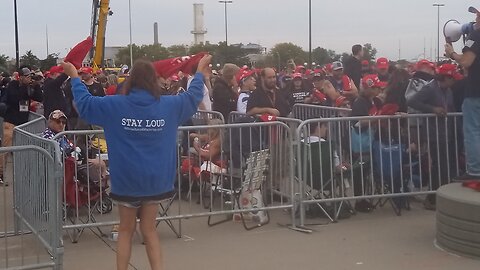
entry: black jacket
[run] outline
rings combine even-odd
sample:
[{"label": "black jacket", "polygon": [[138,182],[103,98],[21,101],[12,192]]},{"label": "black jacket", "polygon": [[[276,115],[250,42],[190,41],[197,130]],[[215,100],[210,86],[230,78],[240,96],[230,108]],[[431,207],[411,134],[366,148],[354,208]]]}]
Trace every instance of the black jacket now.
[{"label": "black jacket", "polygon": [[361,61],[356,58],[352,56],[345,61],[345,74],[352,79],[352,80],[357,88],[358,89],[360,89],[360,83],[362,75],[362,68]]},{"label": "black jacket", "polygon": [[62,88],[63,83],[67,80],[68,76],[62,73],[55,79],[50,78],[45,80],[44,87],[44,103],[43,101],[44,109],[44,115],[47,119],[51,112],[55,110],[59,110],[63,111],[67,115],[69,115],[69,110],[67,107],[67,103],[65,94]]},{"label": "black jacket", "polygon": [[228,86],[228,84],[222,79],[217,79],[213,88],[213,100],[212,109],[221,113],[224,117],[225,121],[227,121],[229,116],[230,112],[236,111],[237,100],[238,96],[232,91],[232,87]]},{"label": "black jacket", "polygon": [[5,117],[5,121],[15,125],[20,125],[25,123],[28,121],[29,113],[28,111],[21,112],[19,105],[21,101],[26,101],[30,108],[30,101],[33,100],[41,102],[43,98],[42,88],[38,85],[34,86],[20,85],[19,81],[15,80],[10,82],[5,91],[5,94],[3,98],[3,102],[7,105],[7,108]]}]

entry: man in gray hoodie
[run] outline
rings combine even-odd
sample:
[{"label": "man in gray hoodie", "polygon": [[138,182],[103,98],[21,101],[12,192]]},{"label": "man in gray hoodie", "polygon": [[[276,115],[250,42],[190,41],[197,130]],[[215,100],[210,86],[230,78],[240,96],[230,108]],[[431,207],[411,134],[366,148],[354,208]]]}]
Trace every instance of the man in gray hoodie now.
[{"label": "man in gray hoodie", "polygon": [[[455,150],[454,146],[455,144],[455,127],[451,121],[446,115],[450,112],[455,112],[454,102],[451,87],[455,84],[455,79],[458,74],[456,65],[450,64],[443,64],[437,70],[437,74],[434,80],[427,84],[407,101],[408,106],[423,113],[433,113],[438,115],[438,119],[431,118],[427,118],[427,131],[423,134],[426,138],[428,142],[428,147],[432,165],[430,177],[428,181],[431,185],[432,190],[436,190],[440,186],[448,183],[451,175],[455,175],[454,169],[455,159],[449,158]],[[435,195],[428,195],[425,201],[424,205],[427,210],[435,210]]]}]

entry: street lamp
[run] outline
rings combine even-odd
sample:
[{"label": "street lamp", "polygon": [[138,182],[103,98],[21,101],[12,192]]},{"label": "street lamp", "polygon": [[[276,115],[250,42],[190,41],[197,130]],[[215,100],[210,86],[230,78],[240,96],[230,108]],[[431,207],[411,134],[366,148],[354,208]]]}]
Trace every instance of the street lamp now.
[{"label": "street lamp", "polygon": [[[312,2],[313,1],[309,0],[309,63],[312,63]],[[310,68],[312,68],[311,65]]]},{"label": "street lamp", "polygon": [[133,66],[133,56],[132,39],[132,27],[131,10],[131,0],[129,0],[129,27],[130,45],[130,70]]},{"label": "street lamp", "polygon": [[436,3],[432,5],[435,7],[437,7],[437,63],[440,62],[440,51],[439,53],[440,47],[440,8],[445,6],[445,4],[440,4]]},{"label": "street lamp", "polygon": [[227,8],[227,4],[231,4],[234,2],[230,0],[227,1],[223,0],[222,1],[218,1],[219,3],[224,4],[224,8],[225,24],[225,42],[226,48],[228,45],[228,23]]},{"label": "street lamp", "polygon": [[16,58],[16,67],[18,70],[19,66],[19,49],[18,32],[18,23],[17,6],[17,2],[18,1],[14,0],[14,11],[15,29],[15,40]]}]

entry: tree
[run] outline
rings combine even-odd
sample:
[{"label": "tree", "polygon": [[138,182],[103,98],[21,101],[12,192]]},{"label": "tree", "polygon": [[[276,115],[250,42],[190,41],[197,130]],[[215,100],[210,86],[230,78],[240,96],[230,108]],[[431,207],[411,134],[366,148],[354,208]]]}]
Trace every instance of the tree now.
[{"label": "tree", "polygon": [[169,47],[168,48],[169,58],[184,56],[188,55],[189,54],[188,50],[188,46],[184,45],[173,45]]},{"label": "tree", "polygon": [[43,71],[49,70],[52,67],[57,65],[58,55],[59,54],[52,53],[47,56],[46,59],[40,60],[40,69]]},{"label": "tree", "polygon": [[368,43],[367,43],[363,45],[364,51],[364,59],[370,61],[374,60],[376,59],[377,49],[372,46],[372,44]]},{"label": "tree", "polygon": [[239,66],[242,66],[249,63],[249,61],[247,57],[246,56],[246,51],[239,46],[229,45],[230,46],[225,46],[225,42],[220,42],[216,48],[214,55],[214,57],[213,62],[223,64],[227,63],[231,63],[235,64]]},{"label": "tree", "polygon": [[0,71],[6,71],[8,69],[8,65],[9,57],[3,54],[0,54]]},{"label": "tree", "polygon": [[318,65],[323,65],[337,61],[339,60],[341,56],[337,54],[334,50],[328,50],[319,46],[312,51],[312,56],[313,62],[314,62]]},{"label": "tree", "polygon": [[301,47],[296,45],[292,43],[280,43],[276,45],[271,49],[270,53],[274,59],[280,60],[278,62],[282,64],[282,65],[286,65],[289,60],[293,59],[297,65],[299,64],[303,64],[307,58],[307,54]]},{"label": "tree", "polygon": [[169,53],[167,49],[168,48],[166,48],[160,44],[155,44],[151,45],[142,45],[141,48],[141,53],[142,51],[144,55],[143,57],[152,61],[155,61],[165,59],[169,57]]},{"label": "tree", "polygon": [[40,63],[40,62],[39,58],[35,55],[33,54],[31,50],[28,50],[22,57],[21,55],[20,61],[21,65],[25,65],[28,66],[33,69],[38,67]]},{"label": "tree", "polygon": [[208,43],[210,42],[205,42],[207,43],[198,44],[191,46],[189,50],[189,54],[193,55],[201,52],[208,52],[211,54],[213,54],[216,50],[218,46],[219,45]]}]

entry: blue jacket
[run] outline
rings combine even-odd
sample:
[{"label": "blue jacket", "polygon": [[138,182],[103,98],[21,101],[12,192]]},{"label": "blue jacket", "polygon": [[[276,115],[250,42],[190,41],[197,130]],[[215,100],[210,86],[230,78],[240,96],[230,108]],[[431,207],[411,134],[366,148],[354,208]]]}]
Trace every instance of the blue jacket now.
[{"label": "blue jacket", "polygon": [[161,96],[158,100],[147,91],[142,89],[132,89],[129,95],[123,95],[100,97],[92,96],[79,78],[72,79],[72,88],[75,104],[81,117],[90,123],[104,128],[108,149],[112,197],[145,198],[154,198],[174,190],[177,156],[176,139],[178,126],[190,118],[197,111],[198,105],[203,97],[203,77],[202,73],[197,73],[188,90],[178,96]]}]

